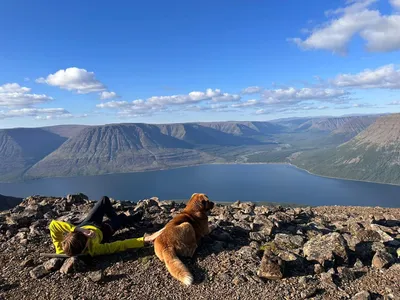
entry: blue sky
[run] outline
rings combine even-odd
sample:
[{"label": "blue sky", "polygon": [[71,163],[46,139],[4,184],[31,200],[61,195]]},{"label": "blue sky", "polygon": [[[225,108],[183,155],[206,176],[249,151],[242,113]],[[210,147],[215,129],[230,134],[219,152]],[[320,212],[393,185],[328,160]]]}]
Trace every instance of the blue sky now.
[{"label": "blue sky", "polygon": [[257,1],[234,0],[208,1],[57,1],[3,0],[0,7],[0,127],[30,127],[60,124],[99,124],[121,122],[144,122],[153,123],[236,120],[266,120],[285,117],[379,113],[400,111],[400,65],[400,0],[300,1],[279,0]]}]

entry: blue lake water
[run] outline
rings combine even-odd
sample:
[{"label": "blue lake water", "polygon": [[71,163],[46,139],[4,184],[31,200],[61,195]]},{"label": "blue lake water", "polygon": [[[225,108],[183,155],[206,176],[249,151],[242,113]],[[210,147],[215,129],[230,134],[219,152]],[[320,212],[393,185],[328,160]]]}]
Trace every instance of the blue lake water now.
[{"label": "blue lake water", "polygon": [[51,178],[15,183],[0,184],[0,194],[23,197],[36,194],[52,196],[64,196],[68,194],[81,192],[88,195],[90,199],[100,199],[104,194],[119,200],[130,200],[135,201],[149,197],[156,196],[163,200],[169,199],[182,200],[187,199],[195,192],[206,193],[213,200],[219,202],[232,202],[238,200],[244,201],[292,203],[307,205],[349,205],[395,207],[400,207],[400,186],[387,185],[353,181],[325,178],[313,175],[289,165],[275,164],[256,164],[254,165],[206,165],[159,171],[123,174],[64,178]]}]

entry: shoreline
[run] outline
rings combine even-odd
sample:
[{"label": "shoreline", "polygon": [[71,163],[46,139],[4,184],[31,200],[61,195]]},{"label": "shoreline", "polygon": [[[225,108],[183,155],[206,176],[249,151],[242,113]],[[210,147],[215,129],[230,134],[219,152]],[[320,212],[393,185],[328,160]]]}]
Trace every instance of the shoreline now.
[{"label": "shoreline", "polygon": [[91,177],[100,176],[117,175],[137,173],[144,173],[162,171],[174,170],[178,169],[194,167],[210,165],[286,165],[308,173],[310,175],[330,179],[358,182],[385,185],[400,187],[400,184],[388,183],[376,182],[372,181],[355,179],[336,177],[314,173],[308,170],[298,166],[289,162],[255,162],[249,163],[241,162],[243,163],[229,162],[217,162],[215,163],[205,163],[174,167],[166,168],[145,170],[125,172],[119,173],[108,173],[89,175],[60,176],[33,178],[25,180],[21,180],[9,181],[4,182],[0,181],[0,184],[6,184],[25,183],[38,180],[58,178],[70,178]]}]

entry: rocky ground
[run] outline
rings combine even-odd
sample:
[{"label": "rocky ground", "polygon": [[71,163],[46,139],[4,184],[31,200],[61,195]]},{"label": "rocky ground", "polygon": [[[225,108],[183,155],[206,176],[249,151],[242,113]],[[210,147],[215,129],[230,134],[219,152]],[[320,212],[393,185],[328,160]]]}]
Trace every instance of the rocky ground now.
[{"label": "rocky ground", "polygon": [[[231,205],[216,205],[210,217],[210,223],[218,225],[209,237],[204,238],[193,259],[183,259],[195,276],[195,284],[187,288],[170,276],[165,267],[154,254],[152,247],[102,257],[90,258],[51,259],[38,256],[42,253],[54,252],[47,227],[52,218],[77,223],[81,220],[94,204],[83,195],[73,195],[66,198],[30,197],[11,210],[0,212],[0,299],[259,299],[400,299],[400,209],[353,207],[336,207],[296,208],[273,206],[256,206],[251,203],[235,203]],[[137,203],[114,201],[114,207],[120,211],[145,210],[144,218],[136,227],[120,231],[116,234],[115,239],[134,237],[158,230],[183,208],[184,204],[154,199],[141,200]]]}]

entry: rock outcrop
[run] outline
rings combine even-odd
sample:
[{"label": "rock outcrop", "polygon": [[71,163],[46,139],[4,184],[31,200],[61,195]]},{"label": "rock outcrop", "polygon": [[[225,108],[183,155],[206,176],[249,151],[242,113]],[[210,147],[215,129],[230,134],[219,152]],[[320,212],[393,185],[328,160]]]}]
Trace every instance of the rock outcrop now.
[{"label": "rock outcrop", "polygon": [[[54,252],[47,227],[52,218],[78,224],[95,204],[81,193],[63,198],[35,196],[26,198],[17,206],[10,210],[0,212],[0,299],[113,299],[118,298],[163,299],[197,297],[208,299],[351,299],[384,299],[393,299],[400,294],[400,267],[398,255],[400,245],[400,209],[369,208],[363,207],[311,207],[297,208],[274,206],[257,206],[252,203],[235,203],[231,205],[217,205],[208,220],[217,227],[211,234],[203,239],[194,257],[183,260],[195,277],[195,284],[188,289],[170,277],[163,264],[155,257],[152,246],[107,256],[91,258],[51,258],[39,257],[40,252]],[[116,211],[131,213],[142,209],[145,218],[134,227],[117,232],[115,239],[143,236],[144,232],[154,232],[163,226],[186,205],[172,201],[161,201],[156,197],[135,203],[124,201],[112,201]]]}]

